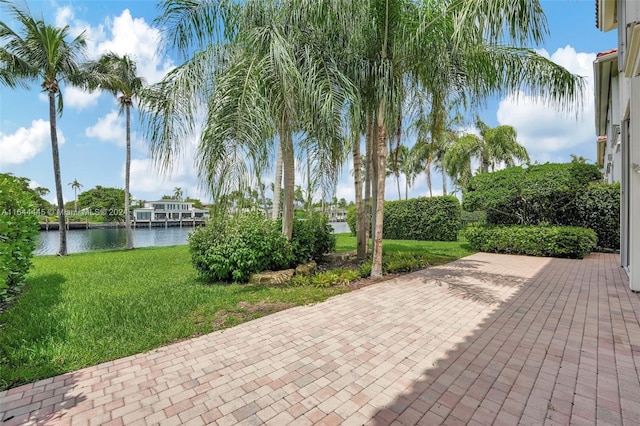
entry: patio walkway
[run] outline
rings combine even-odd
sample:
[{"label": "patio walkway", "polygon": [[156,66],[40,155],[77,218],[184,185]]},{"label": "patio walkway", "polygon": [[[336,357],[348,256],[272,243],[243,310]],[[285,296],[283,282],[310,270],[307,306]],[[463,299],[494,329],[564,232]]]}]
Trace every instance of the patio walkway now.
[{"label": "patio walkway", "polygon": [[485,254],[480,253],[440,267],[435,267],[332,298],[324,303],[290,309],[229,329],[0,393],[0,426],[19,424],[210,424],[375,424],[446,424],[501,425],[532,424],[640,424],[640,386],[637,365],[640,361],[640,297],[630,292],[617,255],[593,254],[582,261]]}]

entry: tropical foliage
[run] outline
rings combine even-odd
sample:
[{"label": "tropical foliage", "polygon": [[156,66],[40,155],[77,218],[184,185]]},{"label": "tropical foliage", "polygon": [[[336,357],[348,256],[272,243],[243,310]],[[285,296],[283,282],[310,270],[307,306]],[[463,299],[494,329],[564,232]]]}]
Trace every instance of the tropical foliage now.
[{"label": "tropical foliage", "polygon": [[88,62],[85,66],[88,82],[88,86],[92,89],[98,88],[116,96],[120,109],[120,113],[124,112],[126,119],[125,129],[126,133],[126,148],[124,202],[124,212],[126,236],[126,249],[133,249],[133,241],[130,217],[130,194],[131,136],[131,108],[134,102],[140,95],[145,84],[144,79],[137,74],[137,66],[133,58],[127,55],[121,56],[110,52],[102,55],[97,61]]},{"label": "tropical foliage", "polygon": [[6,7],[8,14],[18,26],[19,30],[14,30],[5,22],[0,21],[0,58],[1,64],[0,81],[10,86],[14,86],[20,82],[33,81],[38,82],[47,94],[49,103],[50,134],[52,149],[54,176],[59,217],[60,246],[58,254],[62,256],[67,255],[67,246],[63,195],[56,120],[63,110],[63,100],[61,86],[67,83],[78,84],[82,82],[82,76],[79,65],[84,53],[86,43],[83,33],[71,39],[69,26],[58,28],[47,23],[42,19],[32,17],[27,6],[23,8],[8,4],[5,0],[1,1]]},{"label": "tropical foliage", "polygon": [[23,282],[23,280],[31,265],[32,254],[35,249],[39,227],[37,219],[38,209],[32,193],[26,190],[19,179],[7,174],[0,174],[0,306],[0,310],[5,302],[13,297]]},{"label": "tropical foliage", "polygon": [[[187,61],[149,91],[145,104],[146,131],[153,143],[152,150],[160,165],[168,166],[180,150],[179,142],[196,130],[196,118],[205,116],[197,163],[201,176],[216,197],[256,182],[267,169],[272,153],[281,158],[284,194],[282,230],[287,239],[292,236],[294,195],[294,154],[306,155],[309,165],[327,187],[335,181],[335,172],[346,156],[346,141],[350,142],[355,165],[365,158],[364,177],[359,167],[354,167],[359,258],[366,252],[369,210],[374,241],[372,275],[381,275],[383,208],[388,146],[395,140],[396,151],[402,139],[402,118],[416,104],[431,107],[425,114],[425,129],[433,141],[442,142],[447,120],[446,106],[458,102],[464,105],[481,105],[489,95],[519,90],[536,93],[555,105],[568,111],[579,97],[583,81],[527,47],[526,43],[539,43],[547,34],[546,20],[538,1],[487,0],[416,2],[405,0],[384,0],[323,2],[255,0],[245,2],[164,0],[159,24],[166,28],[166,43],[187,57]],[[520,158],[493,152],[488,164]],[[428,157],[444,162],[444,156],[430,149]],[[276,188],[280,188],[280,162],[276,163]],[[483,139],[503,139],[487,131]],[[197,113],[203,104],[206,110],[202,115]],[[359,150],[364,139],[364,156]],[[274,192],[277,215],[278,196]]]},{"label": "tropical foliage", "polygon": [[96,215],[102,215],[105,222],[118,222],[124,220],[125,215],[124,208],[125,193],[123,189],[104,187],[99,185],[94,188],[86,191],[79,194],[78,199],[78,207],[82,210],[87,208],[89,214]]}]

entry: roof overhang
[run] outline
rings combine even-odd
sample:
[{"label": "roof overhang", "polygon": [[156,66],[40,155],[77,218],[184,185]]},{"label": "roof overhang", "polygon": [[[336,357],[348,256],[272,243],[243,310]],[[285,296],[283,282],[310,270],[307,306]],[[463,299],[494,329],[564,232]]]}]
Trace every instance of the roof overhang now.
[{"label": "roof overhang", "polygon": [[617,27],[617,9],[616,0],[596,0],[597,26],[601,31],[609,31]]},{"label": "roof overhang", "polygon": [[595,113],[595,126],[597,135],[607,135],[607,117],[611,92],[611,81],[618,73],[618,52],[615,50],[604,54],[600,54],[594,61],[594,86],[595,101],[594,105]]}]

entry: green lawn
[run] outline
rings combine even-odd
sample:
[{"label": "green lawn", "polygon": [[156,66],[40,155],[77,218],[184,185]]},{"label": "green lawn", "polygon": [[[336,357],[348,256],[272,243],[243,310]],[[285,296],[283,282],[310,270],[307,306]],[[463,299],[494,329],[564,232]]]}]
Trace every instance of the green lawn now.
[{"label": "green lawn", "polygon": [[[291,306],[319,302],[331,296],[348,291],[346,287],[317,288],[313,287],[273,287],[230,284],[208,284],[200,279],[191,264],[187,245],[174,247],[144,248],[129,251],[110,251],[75,254],[62,258],[54,256],[41,256],[34,259],[34,267],[27,277],[27,288],[16,304],[0,316],[0,390],[114,359],[146,351],[175,341],[237,324]],[[433,255],[434,263],[443,263],[473,253],[458,243],[442,243],[386,241],[385,251],[425,251]],[[339,250],[355,249],[355,239],[343,233],[337,237]]]}]

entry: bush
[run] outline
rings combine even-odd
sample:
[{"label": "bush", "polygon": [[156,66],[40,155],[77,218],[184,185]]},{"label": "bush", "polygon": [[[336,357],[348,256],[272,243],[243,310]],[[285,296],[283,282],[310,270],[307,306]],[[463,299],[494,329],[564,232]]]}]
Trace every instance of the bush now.
[{"label": "bush", "polygon": [[535,225],[541,223],[548,223],[558,225],[577,225],[565,219],[574,215],[576,195],[590,184],[603,178],[596,165],[576,163],[566,163],[564,164],[552,164],[534,165],[527,168],[513,167],[490,173],[479,174],[471,178],[463,198],[463,207],[465,211],[485,210],[487,223],[499,225],[509,225],[514,224]]},{"label": "bush", "polygon": [[291,242],[295,264],[302,264],[312,260],[321,260],[323,255],[335,250],[336,238],[326,216],[322,214],[314,213],[306,220],[294,220],[293,234]]},{"label": "bush", "polygon": [[619,249],[620,245],[620,183],[608,184],[593,184],[588,186],[577,196],[575,204],[575,216],[571,221],[576,225],[594,230],[598,238],[598,248],[602,249],[615,250]]},{"label": "bush", "polygon": [[357,220],[356,207],[354,204],[353,206],[349,206],[347,209],[346,217],[346,221],[349,227],[352,236],[356,236],[357,226]]},{"label": "bush", "polygon": [[485,252],[557,257],[572,258],[583,258],[596,247],[597,237],[593,230],[579,227],[549,226],[525,226],[471,226],[466,230],[465,235],[472,247],[477,250]]},{"label": "bush", "polygon": [[204,227],[197,228],[189,235],[189,243],[192,260],[195,268],[204,276],[211,281],[238,282],[246,282],[251,274],[266,270],[277,270],[285,268],[291,265],[294,259],[291,245],[281,233],[276,223],[264,217],[262,213],[252,212],[229,218],[214,218]]},{"label": "bush", "polygon": [[457,241],[457,232],[460,227],[461,210],[459,201],[453,196],[439,196],[441,197],[420,198],[387,202],[385,204],[383,230],[383,238],[387,239],[433,241]]},{"label": "bush", "polygon": [[18,178],[5,174],[0,174],[0,303],[10,299],[23,282],[24,277],[30,268],[33,251],[35,250],[39,227],[37,216],[39,209],[33,194],[23,188]]}]

